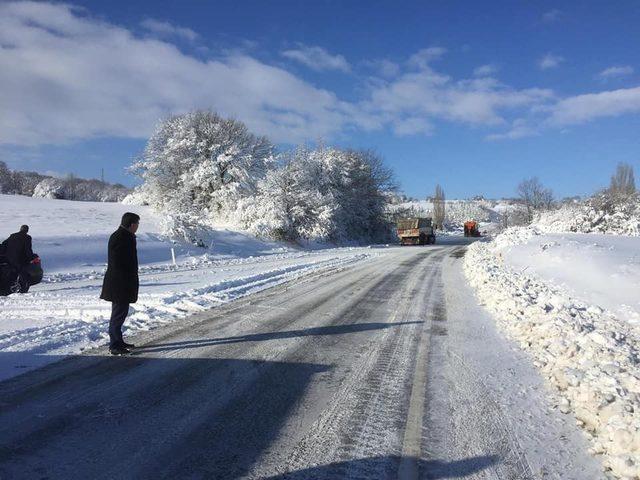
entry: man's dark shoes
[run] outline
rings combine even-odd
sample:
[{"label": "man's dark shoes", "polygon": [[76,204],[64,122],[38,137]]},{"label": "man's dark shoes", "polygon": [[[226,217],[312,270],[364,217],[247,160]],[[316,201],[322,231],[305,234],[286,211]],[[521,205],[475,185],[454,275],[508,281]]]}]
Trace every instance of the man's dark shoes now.
[{"label": "man's dark shoes", "polygon": [[129,350],[123,346],[114,346],[116,347],[111,347],[109,350],[112,355],[126,355],[130,354],[130,350]]},{"label": "man's dark shoes", "polygon": [[131,349],[135,348],[135,345],[133,344],[127,343],[123,341],[121,345],[125,348],[127,349]]}]

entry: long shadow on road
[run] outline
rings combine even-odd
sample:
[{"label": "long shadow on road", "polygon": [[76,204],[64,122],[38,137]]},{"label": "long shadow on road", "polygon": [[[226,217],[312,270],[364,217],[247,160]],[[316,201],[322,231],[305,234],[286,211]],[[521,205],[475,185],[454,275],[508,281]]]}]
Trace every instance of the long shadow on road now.
[{"label": "long shadow on road", "polygon": [[[263,480],[328,480],[358,478],[377,479],[395,479],[404,480],[398,474],[399,467],[402,457],[398,456],[387,456],[358,459],[311,467],[310,468],[267,477]],[[447,462],[438,460],[428,460],[414,459],[418,466],[418,478],[426,480],[449,479],[462,478],[481,471],[499,462],[499,457],[494,455],[484,455]]]},{"label": "long shadow on road", "polygon": [[0,478],[96,479],[115,478],[237,478],[246,474],[264,450],[271,445],[285,421],[290,417],[314,376],[328,370],[327,366],[316,364],[227,359],[126,357],[117,358],[80,356],[71,358],[24,376],[0,383]]},{"label": "long shadow on road", "polygon": [[412,322],[403,322],[387,323],[375,322],[352,324],[335,325],[295,330],[252,334],[237,336],[217,338],[193,340],[155,344],[141,346],[135,351],[146,352],[155,352],[185,349],[227,344],[246,342],[254,342],[312,336],[334,335],[355,333],[389,328],[398,326],[424,323],[421,321],[414,321]]}]

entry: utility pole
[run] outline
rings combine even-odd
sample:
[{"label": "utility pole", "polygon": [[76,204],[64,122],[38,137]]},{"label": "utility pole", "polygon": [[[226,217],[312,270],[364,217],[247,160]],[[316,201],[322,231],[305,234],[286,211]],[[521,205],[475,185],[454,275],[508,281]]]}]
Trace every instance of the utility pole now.
[{"label": "utility pole", "polygon": [[101,168],[101,181],[103,184],[105,180],[104,179],[104,168]]}]

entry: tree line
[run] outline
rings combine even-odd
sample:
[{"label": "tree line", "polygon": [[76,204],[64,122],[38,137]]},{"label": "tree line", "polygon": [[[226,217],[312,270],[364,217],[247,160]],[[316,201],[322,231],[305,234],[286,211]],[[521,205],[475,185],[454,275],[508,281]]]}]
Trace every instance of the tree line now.
[{"label": "tree line", "polygon": [[[585,201],[597,210],[611,214],[628,204],[637,204],[640,200],[636,188],[633,166],[622,162],[617,165],[614,173],[610,179],[609,186],[596,192]],[[524,207],[524,211],[512,212],[510,217],[503,220],[510,225],[519,224],[529,224],[534,220],[535,214],[550,210],[558,206],[552,190],[544,186],[536,176],[524,180],[517,186],[518,199]]]},{"label": "tree line", "polygon": [[100,180],[79,178],[71,174],[61,178],[40,174],[36,172],[11,170],[7,166],[5,162],[0,161],[0,193],[47,198],[86,201],[115,202],[121,201],[130,193],[130,189],[120,184],[111,184]]}]

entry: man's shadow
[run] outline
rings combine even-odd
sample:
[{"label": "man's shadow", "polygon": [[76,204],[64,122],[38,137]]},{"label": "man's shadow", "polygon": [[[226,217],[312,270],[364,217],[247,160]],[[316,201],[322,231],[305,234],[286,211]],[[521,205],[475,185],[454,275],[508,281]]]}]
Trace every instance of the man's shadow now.
[{"label": "man's shadow", "polygon": [[376,322],[315,327],[304,329],[274,332],[250,334],[237,336],[183,341],[145,345],[136,348],[136,352],[158,352],[202,347],[247,342],[254,342],[301,337],[348,334],[390,328],[399,326],[419,324],[424,323],[421,321],[415,321],[411,322],[402,322],[386,323]]}]

